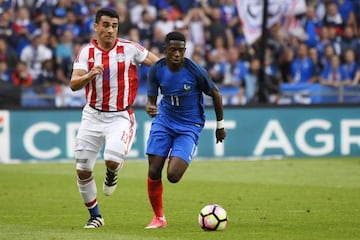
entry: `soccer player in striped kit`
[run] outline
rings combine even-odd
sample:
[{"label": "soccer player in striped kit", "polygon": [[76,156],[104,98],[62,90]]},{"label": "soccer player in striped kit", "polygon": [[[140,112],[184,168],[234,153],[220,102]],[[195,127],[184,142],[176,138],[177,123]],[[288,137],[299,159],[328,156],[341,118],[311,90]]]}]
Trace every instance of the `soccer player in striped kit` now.
[{"label": "soccer player in striped kit", "polygon": [[137,43],[123,39],[118,38],[119,16],[115,10],[108,8],[102,8],[97,11],[95,18],[94,28],[97,38],[82,48],[73,65],[73,71],[70,82],[70,88],[75,91],[85,88],[87,104],[83,107],[81,124],[76,137],[75,153],[77,174],[78,178],[77,183],[81,197],[90,214],[90,217],[84,228],[97,228],[104,225],[104,220],[100,212],[97,200],[97,190],[94,178],[92,174],[97,157],[104,144],[104,157],[106,168],[106,172],[103,187],[104,195],[111,195],[115,190],[117,183],[117,174],[123,165],[125,156],[129,151],[133,142],[136,129],[136,123],[134,113],[131,107],[136,97],[138,85],[137,66],[143,64],[150,66],[157,61],[158,57]]},{"label": "soccer player in striped kit", "polygon": [[[184,58],[186,47],[185,36],[179,32],[171,32],[166,35],[165,42],[165,57],[150,67],[148,83],[148,98],[146,108],[147,113],[153,118],[150,134],[148,139],[146,152],[148,156],[149,167],[148,170],[148,196],[154,213],[154,217],[146,227],[148,229],[166,227],[167,223],[164,215],[162,197],[163,192],[162,177],[162,171],[167,158],[169,159],[167,169],[167,179],[172,183],[176,183],[180,181],[192,159],[198,143],[199,136],[205,124],[205,115],[203,94],[211,96],[217,121],[217,125],[215,131],[216,143],[222,142],[226,136],[226,131],[224,127],[223,113],[222,96],[218,88],[209,77],[205,69],[188,58]],[[162,96],[159,104],[157,106],[157,99],[160,89]]]}]

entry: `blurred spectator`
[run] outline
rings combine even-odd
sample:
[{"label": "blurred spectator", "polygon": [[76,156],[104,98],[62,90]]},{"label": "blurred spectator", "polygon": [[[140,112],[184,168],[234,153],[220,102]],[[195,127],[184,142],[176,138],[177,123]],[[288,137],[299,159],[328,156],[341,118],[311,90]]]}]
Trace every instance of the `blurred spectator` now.
[{"label": "blurred spectator", "polygon": [[314,65],[308,55],[308,48],[306,44],[302,42],[299,46],[295,55],[295,58],[291,65],[291,82],[294,83],[312,83],[315,81],[314,78]]},{"label": "blurred spectator", "polygon": [[342,35],[343,31],[343,27],[345,24],[344,20],[340,13],[338,7],[335,2],[329,2],[326,6],[326,13],[324,17],[323,22],[324,26],[328,26],[335,27],[336,33],[340,35]]},{"label": "blurred spectator", "polygon": [[195,50],[191,58],[192,60],[202,66],[202,67],[206,68],[206,60],[202,54],[196,51]]},{"label": "blurred spectator", "polygon": [[242,80],[248,71],[248,63],[241,60],[240,61],[238,48],[234,47],[230,47],[227,52],[227,56],[226,67],[225,66],[226,72],[224,82],[225,85],[234,86],[240,86],[240,84]]},{"label": "blurred spectator", "polygon": [[164,53],[163,49],[164,47],[164,42],[163,40],[165,36],[162,29],[159,27],[154,27],[153,32],[152,38],[150,44],[151,47],[154,47],[160,50],[160,53]]},{"label": "blurred spectator", "polygon": [[45,93],[46,91],[46,89],[54,87],[57,82],[56,75],[56,70],[55,63],[52,59],[48,59],[43,62],[43,65],[41,73],[39,75],[37,82],[34,83],[34,87],[35,87],[37,92],[40,93]]},{"label": "blurred spectator", "polygon": [[325,4],[326,0],[307,0],[307,5],[311,5],[315,7],[315,10],[317,18],[318,19],[322,21],[325,16],[326,12],[326,6]]},{"label": "blurred spectator", "polygon": [[115,9],[117,8],[118,0],[106,0],[108,1],[103,1],[103,7],[111,8]]},{"label": "blurred spectator", "polygon": [[258,79],[261,65],[260,64],[260,60],[257,58],[253,58],[250,62],[249,70],[245,75],[240,83],[240,87],[239,98],[241,103],[251,104],[252,103],[256,103],[258,102],[258,98],[259,84]]},{"label": "blurred spectator", "polygon": [[339,12],[344,22],[344,25],[347,25],[353,28],[354,31],[356,31],[357,27],[356,19],[355,14],[353,1],[354,2],[358,1],[356,0],[334,0],[334,1],[337,6]]},{"label": "blurred spectator", "polygon": [[264,58],[265,69],[263,79],[264,82],[262,86],[263,89],[261,89],[262,93],[261,94],[265,97],[267,102],[272,103],[277,103],[279,99],[280,74],[278,69],[277,62],[275,58],[275,54],[272,48],[268,47],[267,46],[265,53],[265,60]]},{"label": "blurred spectator", "polygon": [[74,37],[72,31],[68,30],[65,30],[61,36],[59,37],[60,41],[59,43],[55,45],[55,53],[56,61],[59,65],[60,64],[64,61],[66,61],[72,57],[73,53],[73,39]]},{"label": "blurred spectator", "polygon": [[309,55],[309,57],[312,62],[314,67],[313,80],[312,82],[314,83],[318,83],[320,82],[320,78],[322,70],[323,69],[321,63],[320,65],[317,49],[314,47],[312,47],[308,49]]},{"label": "blurred spectator", "polygon": [[4,61],[0,61],[0,108],[7,108],[15,106],[17,107],[20,106],[21,91],[21,87],[17,86],[19,85],[14,85],[11,75],[12,74],[8,69],[7,63]]},{"label": "blurred spectator", "polygon": [[305,18],[303,24],[302,22],[303,28],[304,28],[307,35],[306,43],[309,47],[313,47],[316,46],[317,42],[317,33],[319,32],[322,25],[322,22],[318,19],[315,11],[315,7],[312,5],[311,5],[307,7]]},{"label": "blurred spectator", "polygon": [[32,11],[31,15],[32,13],[34,23],[39,23],[43,21],[50,21],[49,18],[51,17],[53,8],[57,2],[57,0],[35,0],[33,4]]},{"label": "blurred spectator", "polygon": [[16,18],[15,18],[13,26],[14,32],[15,33],[18,40],[16,41],[24,41],[26,45],[26,43],[30,37],[31,33],[36,29],[36,25],[35,24],[32,20],[31,18],[29,9],[25,7],[22,7],[18,9]]},{"label": "blurred spectator", "polygon": [[357,72],[355,76],[354,80],[351,84],[351,85],[356,86],[360,84],[360,70],[358,71]]},{"label": "blurred spectator", "polygon": [[331,44],[329,44],[325,46],[323,55],[322,56],[320,59],[320,63],[323,69],[324,69],[330,66],[331,64],[331,60],[334,55],[336,55],[334,48]]},{"label": "blurred spectator", "polygon": [[[250,62],[249,71],[245,75],[240,83],[240,91],[239,93],[240,103],[245,104],[255,104],[259,103],[259,81],[261,64],[259,59],[255,57],[255,58],[251,59]],[[265,72],[264,79],[264,85],[266,89],[263,89],[264,93],[269,99],[270,102],[275,103],[278,101],[278,83],[274,76],[269,75]]]},{"label": "blurred spectator", "polygon": [[14,85],[24,87],[31,87],[33,82],[32,77],[30,73],[27,69],[27,67],[26,63],[22,61],[18,61],[14,70],[11,75],[12,80]]},{"label": "blurred spectator", "polygon": [[268,47],[265,50],[265,57],[264,61],[265,67],[265,73],[270,76],[274,78],[278,78],[279,73],[278,70],[277,61],[275,61],[275,57],[274,59],[275,54],[272,48]]},{"label": "blurred spectator", "polygon": [[286,47],[283,51],[281,58],[279,60],[279,68],[282,81],[282,83],[290,83],[292,82],[292,78],[291,73],[292,72],[291,67],[292,63],[294,60],[295,56],[294,49],[293,49],[290,47]]},{"label": "blurred spectator", "polygon": [[6,39],[6,40],[9,44],[13,44],[13,48],[17,46],[17,42],[12,40],[14,40],[14,32],[12,28],[12,22],[11,17],[9,11],[5,11],[0,14],[0,37]]},{"label": "blurred spectator", "polygon": [[344,69],[340,67],[341,62],[339,56],[335,55],[334,54],[331,58],[331,63],[329,67],[324,69],[322,71],[320,83],[323,85],[329,86],[337,88],[342,84],[351,84],[350,76],[349,75]]},{"label": "blurred spectator", "polygon": [[59,83],[56,87],[56,91],[55,106],[60,107],[83,107],[86,102],[85,94],[85,90],[76,91],[72,91],[69,86],[69,81],[71,74],[72,68],[72,64],[74,60],[78,55],[83,45],[78,41],[73,44],[73,54],[71,59],[67,62],[62,62],[61,66],[56,66],[56,73],[55,78]]},{"label": "blurred spectator", "polygon": [[208,33],[208,37],[207,39],[211,46],[215,46],[215,41],[220,35],[224,40],[226,49],[228,47],[234,46],[234,37],[231,31],[223,21],[222,23],[221,16],[221,9],[218,7],[213,7],[211,11],[211,25],[208,26],[206,30]]},{"label": "blurred spectator", "polygon": [[[353,9],[355,13],[359,13],[360,11],[360,1],[356,0],[353,1],[354,8],[355,9]],[[357,29],[356,31],[357,33],[360,32],[360,28],[359,30],[360,24],[360,14],[355,14],[355,18]]]},{"label": "blurred spectator", "polygon": [[175,20],[174,30],[177,31],[181,32],[186,38],[186,50],[184,56],[191,59],[195,50],[195,45],[191,37],[190,38],[189,30],[188,26],[181,20],[177,20],[176,22]]},{"label": "blurred spectator", "polygon": [[83,23],[87,15],[88,17],[89,13],[89,4],[87,4],[85,0],[72,0],[72,11],[73,11],[76,18],[76,22],[80,24],[80,26],[82,22]]},{"label": "blurred spectator", "polygon": [[173,31],[175,26],[175,21],[174,21],[169,18],[167,9],[160,9],[158,12],[158,16],[156,20],[154,22],[154,28],[157,28],[161,30],[164,37],[167,33],[168,33]]},{"label": "blurred spectator", "polygon": [[149,2],[150,4],[158,9],[169,8],[170,6],[171,1],[165,0],[150,0]]},{"label": "blurred spectator", "polygon": [[329,32],[328,27],[323,26],[320,31],[319,36],[318,42],[317,42],[316,46],[319,58],[320,59],[322,59],[325,51],[325,47],[330,44],[329,36]]},{"label": "blurred spectator", "polygon": [[343,54],[344,61],[341,65],[341,69],[342,67],[344,70],[349,76],[351,82],[354,82],[356,77],[357,72],[360,71],[359,65],[358,64],[355,59],[355,53],[353,49],[349,48]]},{"label": "blurred spectator", "polygon": [[341,35],[338,34],[335,27],[334,26],[330,26],[329,28],[328,26],[329,32],[329,41],[332,46],[333,46],[335,53],[335,54],[340,55],[341,53]]},{"label": "blurred spectator", "polygon": [[130,19],[133,25],[134,24],[138,24],[143,18],[144,12],[146,12],[148,20],[148,21],[152,22],[156,19],[157,15],[157,10],[154,6],[149,4],[149,0],[138,0],[138,4],[137,2],[130,10]]},{"label": "blurred spectator", "polygon": [[12,84],[11,76],[10,72],[8,68],[8,65],[6,61],[0,60],[0,81],[4,83],[4,82]]},{"label": "blurred spectator", "polygon": [[81,25],[77,23],[77,18],[74,11],[72,10],[68,10],[66,14],[66,22],[62,25],[61,25],[59,30],[60,38],[64,33],[66,31],[70,31],[72,34],[74,38],[79,38],[81,35]]},{"label": "blurred spectator", "polygon": [[211,19],[206,16],[204,12],[201,8],[196,7],[189,10],[187,14],[184,16],[183,21],[184,25],[188,26],[189,30],[189,36],[192,40],[194,44],[205,45],[206,41],[205,30],[207,27],[211,25]]},{"label": "blurred spectator", "polygon": [[340,46],[342,54],[343,53],[348,49],[352,49],[358,51],[356,52],[360,53],[360,49],[358,49],[360,45],[359,46],[359,41],[355,33],[353,28],[351,26],[347,25],[344,30],[344,34],[341,38]]},{"label": "blurred spectator", "polygon": [[220,4],[221,15],[222,17],[221,18],[222,20],[233,33],[234,35],[237,30],[237,26],[239,22],[239,18],[237,8],[234,0],[223,0]]},{"label": "blurred spectator", "polygon": [[52,34],[59,36],[62,34],[62,31],[65,27],[68,21],[67,16],[67,12],[71,11],[71,1],[65,0],[58,0],[56,5],[55,6],[52,11],[52,15],[50,19],[52,27],[51,30],[52,30]]},{"label": "blurred spectator", "polygon": [[143,40],[148,39],[146,40],[151,40],[153,37],[153,27],[154,19],[149,13],[147,10],[144,10],[141,15],[141,18],[137,24],[138,30],[139,28],[140,38]]},{"label": "blurred spectator", "polygon": [[40,30],[36,30],[32,33],[31,38],[31,44],[25,47],[22,51],[20,55],[20,60],[26,63],[27,68],[31,75],[33,80],[36,81],[41,71],[42,65],[45,60],[53,58],[52,57],[52,53],[51,49],[50,49],[43,44],[41,37],[42,32]]},{"label": "blurred spectator", "polygon": [[[168,19],[172,21],[181,20],[185,12],[182,12],[179,8],[179,6],[175,1],[171,0],[166,2],[168,2],[168,5],[165,7],[156,8],[159,10],[166,9],[168,13]],[[182,2],[184,2],[183,0]]]},{"label": "blurred spectator", "polygon": [[16,64],[18,60],[15,50],[11,47],[13,46],[9,46],[5,38],[0,37],[0,61],[5,61],[8,67],[8,70],[11,71],[14,69]]},{"label": "blurred spectator", "polygon": [[[128,9],[127,9],[125,4],[123,3],[118,3],[116,8],[119,14],[119,35],[126,38],[128,36],[131,29],[136,28],[136,25],[133,25],[131,22],[129,15]],[[140,42],[140,38],[139,41],[137,42]]]},{"label": "blurred spectator", "polygon": [[197,2],[199,1],[195,0],[185,0],[187,1],[181,0],[172,0],[173,3],[177,6],[178,6],[178,7],[182,13],[186,13],[187,12],[192,8],[197,5],[198,5]]},{"label": "blurred spectator", "polygon": [[10,0],[3,0],[1,1],[0,2],[0,14],[8,10],[12,7],[12,4]]},{"label": "blurred spectator", "polygon": [[89,13],[85,18],[83,21],[81,36],[81,42],[85,43],[86,42],[90,42],[92,38],[94,31],[93,26],[95,22],[95,17],[96,11],[102,7],[101,2],[95,1],[89,7]]},{"label": "blurred spectator", "polygon": [[150,47],[150,43],[151,43],[150,39],[145,39],[141,40],[140,33],[138,28],[134,26],[129,31],[128,37],[127,37],[129,40],[138,42],[145,47],[149,49]]},{"label": "blurred spectator", "polygon": [[219,85],[222,85],[224,80],[225,74],[226,60],[227,51],[224,38],[222,36],[218,36],[215,41],[214,46],[215,47],[211,49],[208,54],[208,64],[209,74],[215,83]]}]

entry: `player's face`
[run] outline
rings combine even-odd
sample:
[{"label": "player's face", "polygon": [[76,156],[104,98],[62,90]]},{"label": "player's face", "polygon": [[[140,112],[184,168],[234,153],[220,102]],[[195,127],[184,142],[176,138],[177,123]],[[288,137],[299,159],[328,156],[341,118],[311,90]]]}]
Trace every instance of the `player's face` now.
[{"label": "player's face", "polygon": [[185,50],[186,50],[184,41],[177,41],[171,40],[169,44],[167,46],[165,50],[166,55],[168,62],[173,64],[176,65],[181,64],[183,61]]},{"label": "player's face", "polygon": [[102,16],[99,22],[94,24],[94,29],[98,36],[98,42],[100,46],[101,47],[106,49],[112,47],[117,36],[118,32],[118,27],[119,23],[117,18],[112,18],[108,16]]}]

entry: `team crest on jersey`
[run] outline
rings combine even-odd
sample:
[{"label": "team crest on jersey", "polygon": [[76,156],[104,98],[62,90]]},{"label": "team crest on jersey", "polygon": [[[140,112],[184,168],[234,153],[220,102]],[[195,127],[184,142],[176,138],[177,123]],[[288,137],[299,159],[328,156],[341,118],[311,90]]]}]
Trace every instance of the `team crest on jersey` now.
[{"label": "team crest on jersey", "polygon": [[184,90],[187,91],[191,90],[191,86],[190,85],[184,84]]},{"label": "team crest on jersey", "polygon": [[118,53],[117,56],[117,61],[120,62],[124,62],[125,61],[125,57],[124,53]]},{"label": "team crest on jersey", "polygon": [[92,63],[95,62],[94,58],[91,58],[87,61]]}]

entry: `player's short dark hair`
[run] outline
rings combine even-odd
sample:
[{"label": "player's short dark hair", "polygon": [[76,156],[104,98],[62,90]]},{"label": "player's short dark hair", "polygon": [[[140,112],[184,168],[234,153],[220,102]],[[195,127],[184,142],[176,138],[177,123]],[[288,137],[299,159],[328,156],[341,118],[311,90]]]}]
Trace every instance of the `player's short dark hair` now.
[{"label": "player's short dark hair", "polygon": [[103,8],[99,9],[96,13],[95,20],[96,23],[99,23],[101,17],[103,16],[107,16],[111,18],[115,18],[119,19],[119,14],[114,9],[110,8]]},{"label": "player's short dark hair", "polygon": [[165,39],[165,43],[168,44],[171,40],[184,41],[184,42],[186,41],[185,37],[182,33],[174,31],[175,32],[171,32],[166,35]]}]

